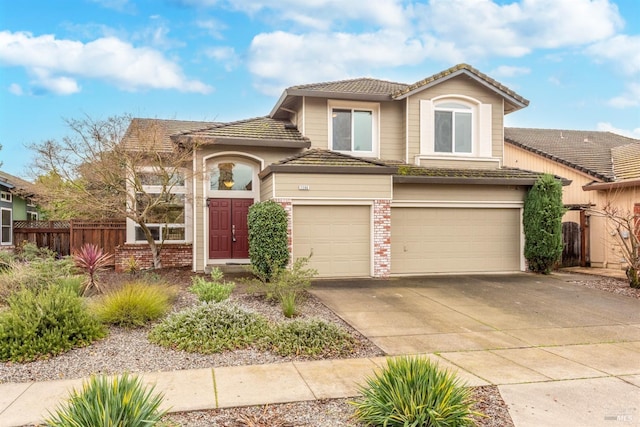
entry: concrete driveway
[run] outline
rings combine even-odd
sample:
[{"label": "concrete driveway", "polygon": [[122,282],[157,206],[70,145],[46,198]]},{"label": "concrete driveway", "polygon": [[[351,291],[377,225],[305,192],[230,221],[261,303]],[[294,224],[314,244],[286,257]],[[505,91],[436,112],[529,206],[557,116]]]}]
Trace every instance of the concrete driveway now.
[{"label": "concrete driveway", "polygon": [[565,274],[542,276],[523,273],[514,275],[466,276],[443,276],[376,280],[324,281],[314,286],[312,292],[337,314],[390,355],[427,353],[445,366],[455,368],[470,385],[497,384],[517,426],[602,426],[625,425],[640,426],[640,300],[591,289],[571,283],[576,280],[595,280],[592,276]]}]

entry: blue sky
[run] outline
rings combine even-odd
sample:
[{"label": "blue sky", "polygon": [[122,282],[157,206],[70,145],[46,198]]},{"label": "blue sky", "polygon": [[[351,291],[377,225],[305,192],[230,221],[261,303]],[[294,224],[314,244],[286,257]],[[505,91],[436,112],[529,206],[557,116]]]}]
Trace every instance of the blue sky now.
[{"label": "blue sky", "polygon": [[640,139],[640,0],[280,0],[0,0],[0,134],[2,170],[28,178],[32,155],[24,145],[70,134],[63,119],[87,116],[98,119],[120,114],[167,119],[229,121],[268,114],[284,88],[299,84],[368,76],[410,84],[461,62],[468,63],[531,100],[529,107],[506,117],[508,126],[613,131]]}]

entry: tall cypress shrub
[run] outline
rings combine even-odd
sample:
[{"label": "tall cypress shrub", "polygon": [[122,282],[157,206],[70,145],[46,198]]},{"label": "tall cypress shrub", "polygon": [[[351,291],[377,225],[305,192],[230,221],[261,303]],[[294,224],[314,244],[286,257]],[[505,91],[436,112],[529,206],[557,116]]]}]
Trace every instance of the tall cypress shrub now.
[{"label": "tall cypress shrub", "polygon": [[288,222],[287,213],[281,205],[272,201],[266,201],[254,204],[249,209],[248,219],[249,233],[249,254],[253,272],[264,281],[269,281],[276,270],[286,267],[289,261],[288,240],[287,230]]},{"label": "tall cypress shrub", "polygon": [[549,274],[555,263],[560,260],[563,248],[562,235],[562,217],[565,211],[562,201],[562,185],[552,174],[543,174],[529,191],[525,199],[523,221],[525,237],[525,255],[530,270],[539,273]]}]

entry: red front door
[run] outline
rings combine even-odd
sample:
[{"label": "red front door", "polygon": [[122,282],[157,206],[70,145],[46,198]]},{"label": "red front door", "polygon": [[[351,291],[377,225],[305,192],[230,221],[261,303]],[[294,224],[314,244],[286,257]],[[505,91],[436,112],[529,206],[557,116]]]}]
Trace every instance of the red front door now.
[{"label": "red front door", "polygon": [[253,199],[209,199],[209,259],[245,259],[249,257],[248,236],[248,209],[253,203]]}]

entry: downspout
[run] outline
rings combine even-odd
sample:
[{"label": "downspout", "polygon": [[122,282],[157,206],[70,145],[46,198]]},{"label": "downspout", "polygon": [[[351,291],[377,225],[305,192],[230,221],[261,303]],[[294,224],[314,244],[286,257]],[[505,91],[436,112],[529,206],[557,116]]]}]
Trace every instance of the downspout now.
[{"label": "downspout", "polygon": [[405,163],[409,164],[409,128],[408,124],[409,120],[409,97],[406,98],[405,107]]},{"label": "downspout", "polygon": [[191,218],[192,224],[191,223],[192,231],[192,271],[195,272],[196,270],[196,260],[197,256],[196,251],[196,240],[197,236],[196,227],[196,217],[197,205],[196,200],[197,196],[196,183],[196,150],[194,148],[192,156],[192,192],[193,196],[192,205],[192,214]]}]

